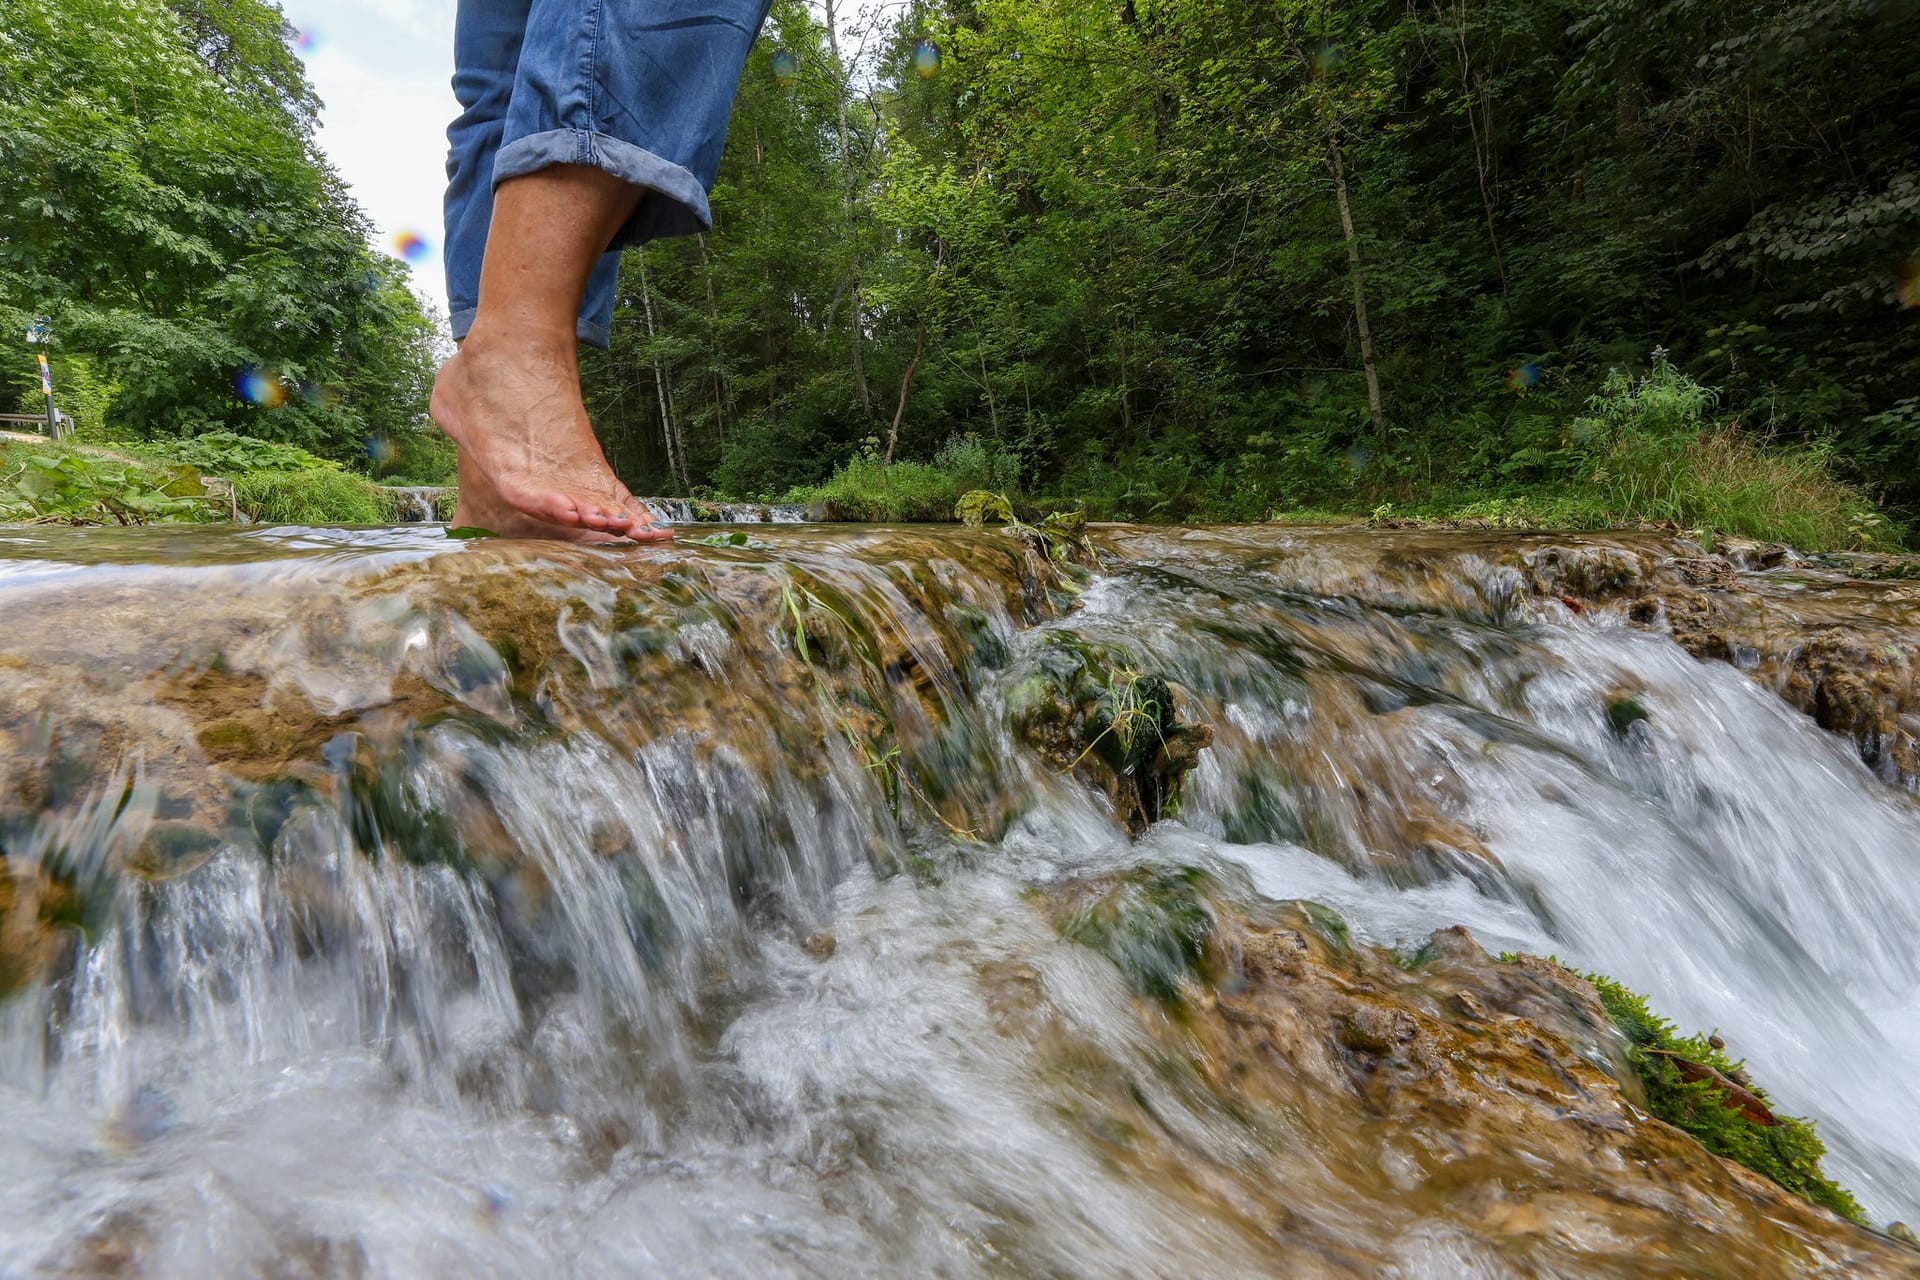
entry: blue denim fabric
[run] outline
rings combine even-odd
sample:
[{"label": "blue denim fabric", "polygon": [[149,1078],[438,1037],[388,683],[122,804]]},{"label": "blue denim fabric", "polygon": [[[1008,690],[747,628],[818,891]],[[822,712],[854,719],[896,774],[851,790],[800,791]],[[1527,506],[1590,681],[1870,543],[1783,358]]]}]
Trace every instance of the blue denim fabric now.
[{"label": "blue denim fabric", "polygon": [[747,53],[770,7],[770,0],[459,0],[456,22],[454,90],[463,112],[450,128],[445,255],[454,338],[464,338],[473,321],[496,184],[556,164],[589,164],[648,190],[638,209],[591,276],[581,309],[580,340],[604,347],[609,341],[617,284],[619,248],[711,228],[708,196],[719,167],[733,101]]}]

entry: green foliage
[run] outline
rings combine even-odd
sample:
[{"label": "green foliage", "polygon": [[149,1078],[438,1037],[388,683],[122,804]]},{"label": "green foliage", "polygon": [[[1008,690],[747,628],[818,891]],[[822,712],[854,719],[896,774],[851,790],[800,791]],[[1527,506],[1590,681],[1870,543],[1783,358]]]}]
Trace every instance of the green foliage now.
[{"label": "green foliage", "polygon": [[8,449],[0,450],[0,520],[23,520],[81,524],[138,524],[209,519],[211,513],[199,475],[190,467],[157,470],[124,460],[56,449]]},{"label": "green foliage", "polygon": [[263,524],[321,526],[375,525],[389,523],[393,516],[380,489],[364,478],[335,468],[282,471],[259,471],[242,474],[233,480],[236,505],[249,520]]},{"label": "green foliage", "polygon": [[[618,468],[637,486],[671,491],[660,405],[671,405],[693,483],[747,497],[820,484],[855,457],[865,440],[896,461],[931,465],[956,431],[1018,464],[1014,475],[963,482],[959,490],[1073,494],[1097,519],[1259,519],[1294,510],[1499,505],[1503,519],[1588,524],[1657,519],[1839,547],[1890,536],[1844,480],[1906,515],[1920,511],[1920,254],[1920,61],[1920,6],[1849,0],[1821,4],[1580,0],[1241,5],[1199,0],[1114,5],[1087,0],[917,0],[886,16],[868,62],[844,75],[803,4],[781,0],[746,73],[707,237],[647,249],[651,328],[631,268],[611,355],[594,359],[586,385]],[[932,81],[910,73],[910,47],[928,34],[947,55]],[[791,87],[775,83],[765,61],[779,45],[806,69]],[[1656,345],[1673,354],[1646,376],[1609,372],[1642,368]],[[1384,402],[1376,425],[1366,390],[1371,362]],[[870,505],[897,519],[898,497]]]},{"label": "green foliage", "polygon": [[1673,1024],[1651,1011],[1644,998],[1604,976],[1588,974],[1608,1014],[1630,1044],[1629,1056],[1638,1074],[1652,1114],[1697,1138],[1707,1149],[1755,1171],[1788,1190],[1853,1221],[1865,1222],[1863,1211],[1850,1193],[1824,1176],[1820,1166],[1826,1150],[1810,1121],[1778,1115],[1771,1126],[1756,1122],[1731,1095],[1730,1082],[1765,1103],[1765,1095],[1758,1087],[1742,1084],[1745,1069],[1702,1035],[1679,1036]]},{"label": "green foliage", "polygon": [[383,484],[399,486],[447,486],[455,483],[457,476],[457,450],[452,440],[436,429],[407,429],[384,434],[376,438],[376,447],[370,450],[373,459],[372,474]]},{"label": "green foliage", "polygon": [[264,471],[339,470],[339,464],[319,457],[299,447],[266,441],[226,431],[216,431],[183,440],[162,443],[147,450],[153,456],[189,465],[205,473],[233,477]]},{"label": "green foliage", "polygon": [[971,528],[980,528],[990,523],[1006,524],[1014,521],[1015,517],[1012,504],[1005,496],[982,489],[973,489],[962,495],[955,508],[954,517],[962,524]]},{"label": "green foliage", "polygon": [[1205,873],[1192,867],[1173,868],[1144,868],[1128,873],[1096,899],[1078,906],[1059,927],[1063,936],[1100,953],[1117,965],[1138,993],[1167,1005],[1178,1005],[1184,982],[1207,978],[1207,950],[1216,925],[1205,895],[1211,883]]},{"label": "green foliage", "polygon": [[[370,432],[413,426],[424,416],[434,354],[435,329],[407,287],[404,267],[368,248],[368,224],[312,141],[316,100],[287,44],[285,19],[269,0],[0,0],[0,76],[7,108],[0,116],[0,333],[16,336],[33,316],[51,317],[58,355],[85,359],[88,376],[65,383],[81,400],[89,438],[186,436],[220,428],[291,442],[340,459],[357,455]],[[0,359],[0,387],[26,391],[35,376],[30,360]],[[235,381],[249,370],[261,371],[264,406],[242,400]],[[92,389],[105,390],[104,423],[87,421],[103,408],[87,401]]]}]

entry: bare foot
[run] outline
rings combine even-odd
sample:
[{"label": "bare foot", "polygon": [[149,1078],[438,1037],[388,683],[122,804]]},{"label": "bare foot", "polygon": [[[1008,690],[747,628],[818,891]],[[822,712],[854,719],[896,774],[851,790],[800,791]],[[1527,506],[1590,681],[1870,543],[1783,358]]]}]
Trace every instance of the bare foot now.
[{"label": "bare foot", "polygon": [[607,464],[582,403],[574,352],[570,349],[542,350],[527,342],[509,350],[500,344],[482,345],[473,337],[441,368],[432,393],[431,417],[459,445],[464,495],[470,472],[478,472],[504,507],[541,524],[623,535],[633,526],[657,523],[635,503]]},{"label": "bare foot", "polygon": [[[668,540],[673,536],[671,528],[663,524],[637,500],[626,497],[635,510],[635,523],[622,535],[535,519],[505,501],[493,484],[470,460],[464,447],[459,454],[458,498],[450,527],[480,529],[504,538],[557,540],[586,545],[628,546],[636,542]],[[647,524],[638,523],[643,517]]]}]

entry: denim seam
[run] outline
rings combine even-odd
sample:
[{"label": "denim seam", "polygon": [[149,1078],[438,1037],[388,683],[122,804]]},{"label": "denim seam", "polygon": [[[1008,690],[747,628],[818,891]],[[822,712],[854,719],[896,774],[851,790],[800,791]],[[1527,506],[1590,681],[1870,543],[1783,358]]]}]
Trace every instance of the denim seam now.
[{"label": "denim seam", "polygon": [[[584,55],[585,93],[587,105],[586,129],[596,131],[601,129],[600,96],[598,75],[600,30],[603,11],[603,0],[596,0],[588,6]],[[583,153],[591,144],[583,138],[582,143]],[[580,163],[590,163],[584,153]]]}]

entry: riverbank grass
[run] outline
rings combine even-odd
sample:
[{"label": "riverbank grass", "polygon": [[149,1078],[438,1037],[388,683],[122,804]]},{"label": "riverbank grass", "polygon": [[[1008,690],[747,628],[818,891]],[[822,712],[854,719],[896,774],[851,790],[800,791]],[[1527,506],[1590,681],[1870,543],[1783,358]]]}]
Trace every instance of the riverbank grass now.
[{"label": "riverbank grass", "polygon": [[338,470],[256,471],[233,478],[235,506],[253,523],[320,526],[388,524],[396,518],[388,497],[379,486],[360,475]]}]

